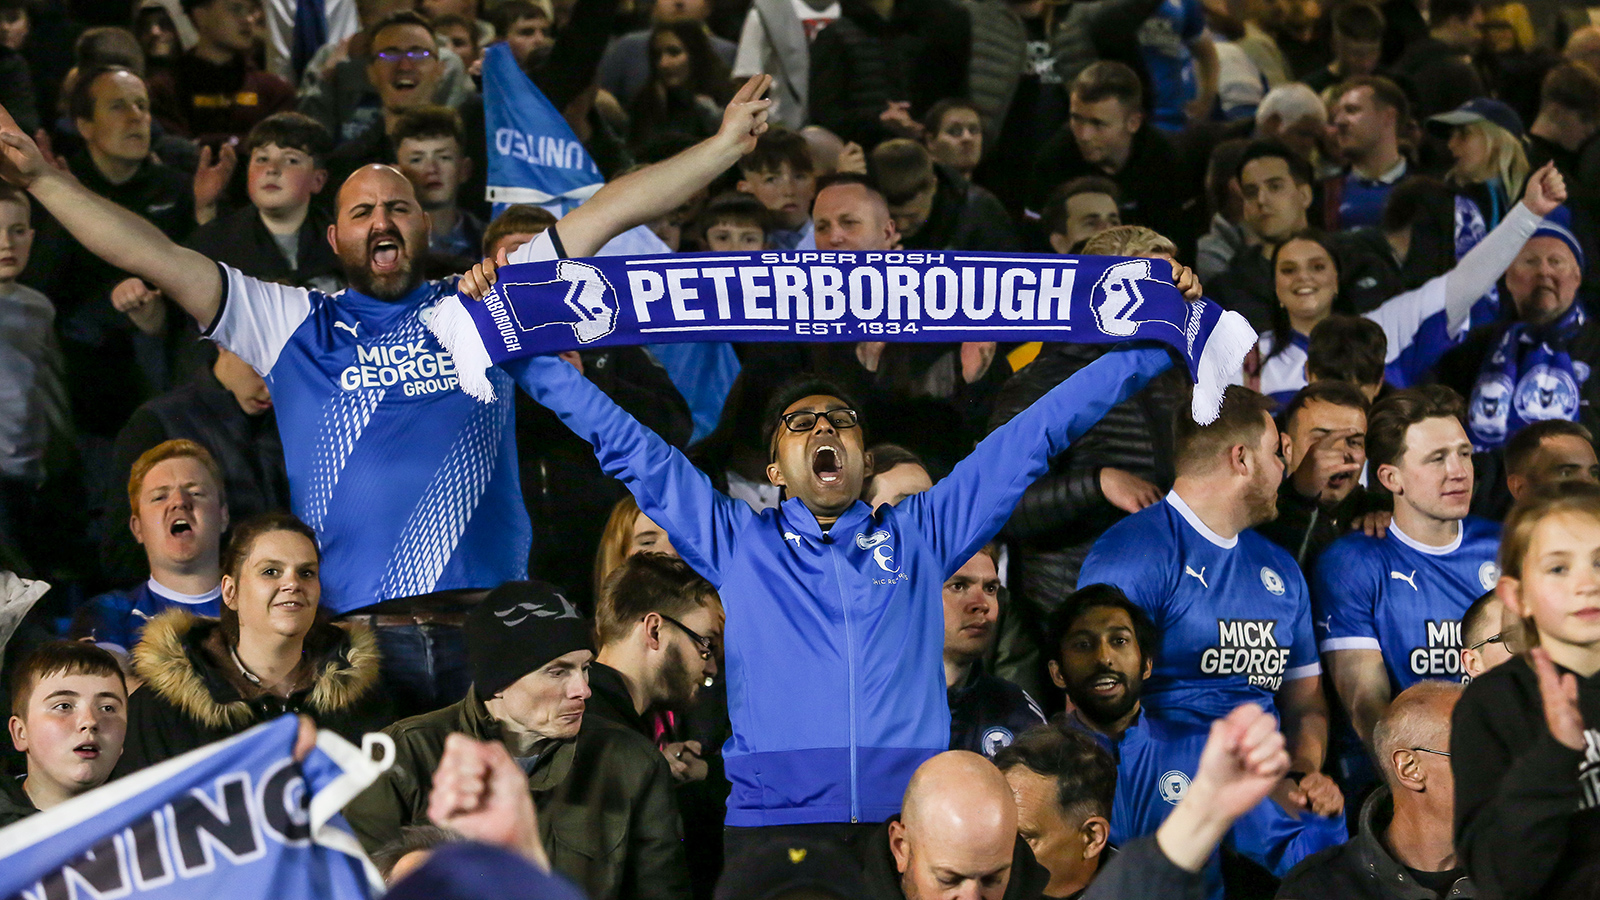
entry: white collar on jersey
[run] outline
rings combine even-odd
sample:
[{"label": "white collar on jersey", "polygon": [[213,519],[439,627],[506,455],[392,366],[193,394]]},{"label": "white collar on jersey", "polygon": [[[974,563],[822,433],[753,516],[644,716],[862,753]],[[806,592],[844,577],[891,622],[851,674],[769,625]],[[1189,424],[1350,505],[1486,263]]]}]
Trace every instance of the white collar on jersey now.
[{"label": "white collar on jersey", "polygon": [[1458,521],[1456,535],[1451,542],[1443,546],[1431,546],[1420,542],[1404,533],[1398,526],[1397,522],[1392,521],[1389,527],[1389,532],[1393,534],[1398,541],[1409,548],[1428,555],[1441,556],[1451,554],[1460,548],[1464,535],[1464,521]]},{"label": "white collar on jersey", "polygon": [[1186,521],[1193,529],[1210,542],[1222,549],[1234,549],[1238,543],[1238,535],[1231,538],[1224,538],[1208,527],[1193,511],[1173,489],[1166,495],[1165,499]]},{"label": "white collar on jersey", "polygon": [[172,602],[188,605],[198,605],[217,600],[221,598],[221,589],[220,585],[203,594],[197,595],[191,595],[178,592],[161,584],[152,576],[147,583],[149,590],[156,595]]}]

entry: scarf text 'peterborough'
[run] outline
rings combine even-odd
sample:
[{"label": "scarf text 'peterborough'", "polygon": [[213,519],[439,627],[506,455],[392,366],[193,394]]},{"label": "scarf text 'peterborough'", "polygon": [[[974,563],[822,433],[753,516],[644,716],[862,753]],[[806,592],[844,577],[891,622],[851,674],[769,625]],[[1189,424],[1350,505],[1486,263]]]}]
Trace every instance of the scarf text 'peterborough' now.
[{"label": "scarf text 'peterborough'", "polygon": [[590,347],[691,341],[908,342],[1033,341],[1076,343],[1162,342],[1182,355],[1196,386],[1191,413],[1202,424],[1216,419],[1225,387],[1232,382],[1256,336],[1244,318],[1206,301],[1189,304],[1173,284],[1166,262],[1139,258],[1006,254],[951,251],[899,252],[773,251],[558,260],[501,267],[496,285],[479,303],[457,295],[439,304],[428,324],[453,356],[463,390],[484,401],[494,396],[485,372],[489,366],[514,359]]}]

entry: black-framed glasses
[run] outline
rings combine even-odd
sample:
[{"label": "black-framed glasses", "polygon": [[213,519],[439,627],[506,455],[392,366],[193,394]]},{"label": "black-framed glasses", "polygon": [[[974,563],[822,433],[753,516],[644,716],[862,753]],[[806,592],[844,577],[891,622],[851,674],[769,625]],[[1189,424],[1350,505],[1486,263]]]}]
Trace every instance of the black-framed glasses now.
[{"label": "black-framed glasses", "polygon": [[1501,632],[1488,637],[1481,641],[1464,648],[1468,650],[1477,650],[1491,643],[1504,643],[1504,636]]},{"label": "black-framed glasses", "polygon": [[858,412],[852,408],[845,407],[829,410],[824,413],[809,411],[799,411],[779,417],[788,431],[799,433],[807,432],[814,428],[819,417],[825,416],[830,425],[839,430],[856,427],[859,422]]},{"label": "black-framed glasses", "polygon": [[1451,757],[1451,753],[1447,751],[1444,751],[1421,747],[1413,747],[1408,749],[1413,752],[1423,752],[1442,756],[1447,758]]},{"label": "black-framed glasses", "polygon": [[376,58],[387,63],[396,63],[404,59],[408,59],[414,62],[422,62],[434,57],[435,50],[427,48],[411,48],[406,50],[394,49],[387,49],[378,51],[374,54]]},{"label": "black-framed glasses", "polygon": [[712,640],[699,634],[671,616],[658,612],[661,618],[677,627],[696,644],[700,658],[704,661],[709,661],[713,655],[714,647]]}]

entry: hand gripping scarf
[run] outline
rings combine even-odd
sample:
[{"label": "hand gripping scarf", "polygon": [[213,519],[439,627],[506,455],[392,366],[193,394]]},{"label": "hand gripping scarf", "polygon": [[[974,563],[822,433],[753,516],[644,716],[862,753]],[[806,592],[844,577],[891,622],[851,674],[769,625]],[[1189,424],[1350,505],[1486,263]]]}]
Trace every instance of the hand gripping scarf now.
[{"label": "hand gripping scarf", "polygon": [[1159,341],[1180,353],[1196,385],[1191,413],[1202,424],[1216,420],[1226,386],[1232,383],[1256,337],[1245,319],[1208,301],[1187,303],[1172,282],[1166,262],[1141,259],[959,252],[775,252],[566,259],[501,267],[496,286],[478,303],[458,294],[440,303],[429,320],[430,329],[453,356],[463,390],[481,400],[493,399],[493,390],[485,374],[489,366],[524,357],[591,347],[698,341],[900,342],[1037,341],[1088,343]]}]

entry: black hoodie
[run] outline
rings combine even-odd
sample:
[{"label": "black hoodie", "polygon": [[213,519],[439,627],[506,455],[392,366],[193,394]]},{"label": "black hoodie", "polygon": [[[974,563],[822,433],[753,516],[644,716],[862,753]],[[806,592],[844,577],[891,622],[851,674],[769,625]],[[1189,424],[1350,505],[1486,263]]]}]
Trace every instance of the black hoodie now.
[{"label": "black hoodie", "polygon": [[1455,828],[1457,848],[1471,878],[1488,897],[1521,898],[1592,897],[1600,881],[1600,676],[1579,679],[1579,706],[1587,726],[1585,750],[1573,750],[1556,741],[1546,725],[1537,677],[1526,658],[1518,656],[1471,682],[1454,711],[1451,746],[1455,791]]}]

